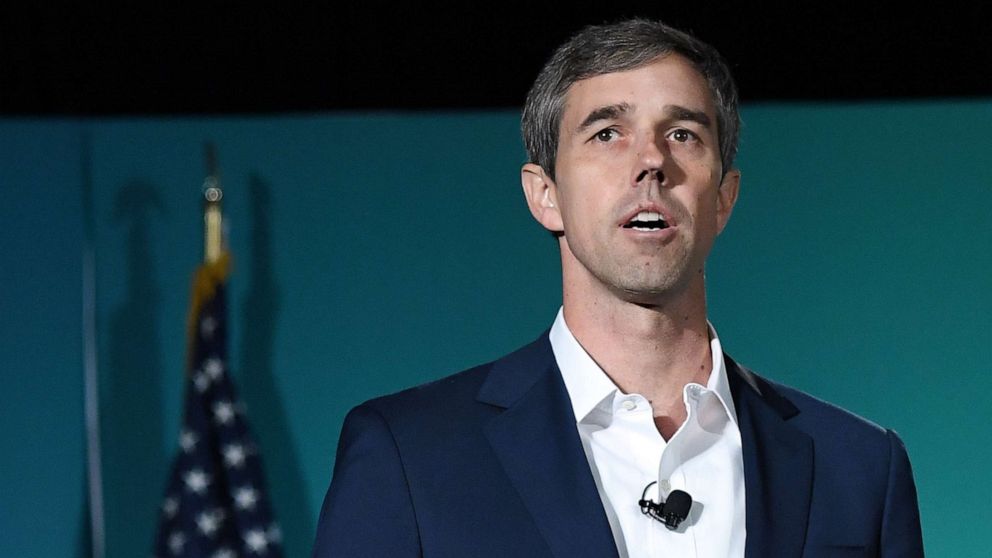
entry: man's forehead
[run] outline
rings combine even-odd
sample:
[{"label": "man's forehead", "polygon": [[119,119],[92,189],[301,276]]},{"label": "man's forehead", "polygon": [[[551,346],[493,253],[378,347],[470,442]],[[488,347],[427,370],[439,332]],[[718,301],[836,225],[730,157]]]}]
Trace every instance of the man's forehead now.
[{"label": "man's forehead", "polygon": [[[578,80],[567,89],[564,98],[561,125],[576,128],[589,117],[590,112],[597,111],[631,114],[662,97],[670,95],[673,102],[663,106],[669,115],[675,117],[679,111],[671,108],[685,109],[694,113],[704,113],[710,120],[715,119],[716,107],[713,93],[706,79],[689,60],[679,54],[667,54],[656,57],[641,65],[612,72],[606,72]],[[652,98],[646,98],[624,78],[663,63],[666,77],[652,88]],[[602,110],[612,107],[609,111]]]}]

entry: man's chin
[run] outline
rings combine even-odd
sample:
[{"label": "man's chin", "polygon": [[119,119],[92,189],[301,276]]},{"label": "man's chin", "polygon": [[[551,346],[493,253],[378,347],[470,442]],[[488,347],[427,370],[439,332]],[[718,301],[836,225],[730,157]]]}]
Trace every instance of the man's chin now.
[{"label": "man's chin", "polygon": [[685,288],[679,288],[676,282],[666,282],[662,283],[652,282],[653,283],[628,284],[616,289],[618,297],[629,303],[648,308],[657,308],[670,306],[674,302],[684,296]]}]

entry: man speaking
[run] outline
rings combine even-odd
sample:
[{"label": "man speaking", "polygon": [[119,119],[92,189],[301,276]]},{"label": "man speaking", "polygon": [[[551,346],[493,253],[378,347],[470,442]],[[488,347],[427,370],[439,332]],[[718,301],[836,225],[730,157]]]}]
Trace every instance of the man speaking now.
[{"label": "man speaking", "polygon": [[342,430],[333,479],[320,515],[314,557],[748,557],[923,556],[915,486],[904,446],[894,433],[798,391],[766,380],[731,360],[707,316],[704,268],[712,245],[729,220],[738,196],[741,175],[734,165],[739,126],[736,86],[724,61],[711,46],[658,22],[632,20],[611,25],[588,27],[558,49],[536,79],[524,105],[522,128],[529,159],[520,175],[531,215],[558,239],[562,268],[563,304],[548,333],[506,357],[417,388],[367,402],[350,412]]}]

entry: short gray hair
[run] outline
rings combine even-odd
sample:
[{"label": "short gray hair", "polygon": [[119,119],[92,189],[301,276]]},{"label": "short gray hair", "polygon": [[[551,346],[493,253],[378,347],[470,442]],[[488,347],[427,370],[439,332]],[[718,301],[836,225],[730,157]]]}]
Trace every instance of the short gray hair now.
[{"label": "short gray hair", "polygon": [[561,121],[568,89],[577,81],[600,75],[639,68],[662,56],[674,53],[685,57],[707,82],[716,107],[720,154],[724,174],[732,168],[737,150],[740,123],[737,89],[727,64],[714,48],[690,35],[659,22],[640,19],[632,19],[612,24],[586,27],[557,49],[538,75],[527,96],[522,115],[521,128],[529,162],[537,164],[553,179]]}]

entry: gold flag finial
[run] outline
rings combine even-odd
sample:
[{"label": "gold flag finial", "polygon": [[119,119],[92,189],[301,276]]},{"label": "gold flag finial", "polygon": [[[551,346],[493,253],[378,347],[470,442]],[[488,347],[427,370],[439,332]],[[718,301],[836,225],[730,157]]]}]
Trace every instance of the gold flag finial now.
[{"label": "gold flag finial", "polygon": [[217,262],[220,258],[223,251],[223,223],[221,207],[221,201],[223,197],[223,193],[220,183],[215,147],[212,143],[207,143],[205,147],[206,154],[207,174],[203,184],[204,210],[204,261],[209,264]]}]

